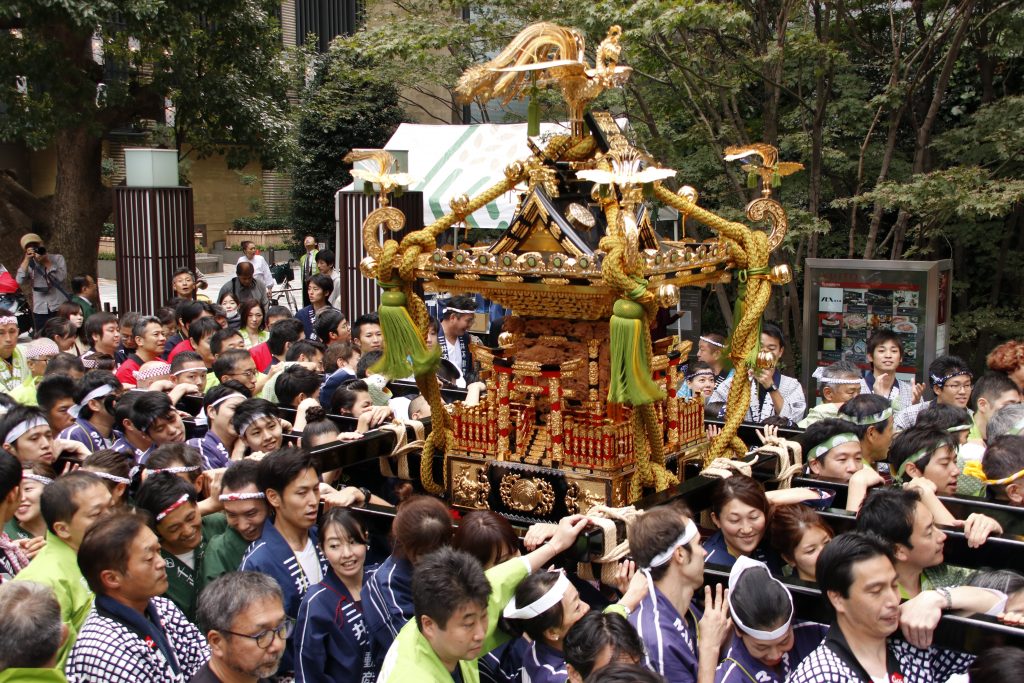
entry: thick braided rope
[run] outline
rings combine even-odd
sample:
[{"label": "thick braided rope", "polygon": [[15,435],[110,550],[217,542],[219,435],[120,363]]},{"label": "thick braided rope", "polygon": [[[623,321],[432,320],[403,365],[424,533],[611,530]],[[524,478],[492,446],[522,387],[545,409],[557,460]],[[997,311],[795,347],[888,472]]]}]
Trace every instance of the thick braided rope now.
[{"label": "thick braided rope", "polygon": [[[727,245],[730,255],[741,269],[755,270],[767,268],[769,259],[768,237],[764,232],[752,230],[740,223],[726,220],[698,206],[688,199],[677,195],[657,183],[653,193],[661,201],[711,228],[728,240]],[[767,305],[770,295],[770,283],[765,274],[748,277],[742,318],[736,322],[732,338],[732,360],[738,371],[743,370],[747,358],[757,343],[758,323]],[[738,374],[732,384],[726,405],[726,419],[720,434],[712,443],[707,456],[707,462],[733,454],[738,458],[745,453],[745,445],[737,436],[737,431],[749,407],[750,397],[749,385]]]}]

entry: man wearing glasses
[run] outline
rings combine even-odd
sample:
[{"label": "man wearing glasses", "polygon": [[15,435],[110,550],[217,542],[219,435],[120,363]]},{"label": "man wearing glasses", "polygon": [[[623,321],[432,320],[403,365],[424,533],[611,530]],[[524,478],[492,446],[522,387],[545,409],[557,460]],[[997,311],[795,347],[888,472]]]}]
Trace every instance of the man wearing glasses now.
[{"label": "man wearing glasses", "polygon": [[284,653],[286,641],[294,626],[294,621],[285,615],[281,590],[272,578],[258,572],[241,571],[224,574],[205,588],[199,598],[198,621],[210,644],[211,658],[203,668],[191,679],[191,683],[257,683],[273,676]]},{"label": "man wearing glasses", "polygon": [[79,549],[78,563],[84,577],[96,595],[93,609],[81,630],[68,658],[65,672],[70,682],[101,681],[108,683],[185,683],[210,659],[210,649],[202,634],[169,599],[158,597],[168,589],[168,578],[159,540],[147,524],[146,518],[138,513],[122,512],[105,517],[91,526],[85,534]]},{"label": "man wearing glasses", "polygon": [[935,400],[914,404],[901,411],[894,419],[894,431],[902,431],[908,429],[915,424],[920,413],[935,404],[944,404],[966,409],[972,394],[973,378],[972,373],[966,362],[956,356],[945,355],[937,357],[928,367],[929,383],[935,393]]}]

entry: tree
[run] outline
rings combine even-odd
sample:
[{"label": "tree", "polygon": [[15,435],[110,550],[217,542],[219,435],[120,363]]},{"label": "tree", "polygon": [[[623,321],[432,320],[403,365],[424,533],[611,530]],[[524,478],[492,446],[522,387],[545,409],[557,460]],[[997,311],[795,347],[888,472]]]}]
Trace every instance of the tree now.
[{"label": "tree", "polygon": [[299,159],[292,172],[293,180],[292,222],[298,243],[305,234],[313,234],[319,241],[334,244],[334,195],[337,190],[351,182],[351,176],[342,159],[352,148],[382,148],[403,118],[397,88],[382,77],[368,60],[343,48],[341,41],[336,41],[328,52],[318,58],[313,65],[314,75],[302,96],[298,133]]},{"label": "tree", "polygon": [[[291,138],[286,94],[289,82],[276,15],[280,3],[273,0],[228,0],[212,3],[201,0],[69,0],[60,4],[35,0],[12,0],[0,9],[0,107],[0,140],[37,150],[52,146],[57,158],[55,195],[38,199],[11,173],[0,173],[0,219],[6,236],[30,227],[49,240],[52,250],[65,254],[70,273],[95,273],[98,237],[112,210],[113,193],[102,181],[101,161],[103,140],[112,130],[144,130],[173,118],[169,128],[172,142],[185,154],[201,158],[223,151],[232,165],[240,166],[255,155],[270,165],[287,157]],[[0,259],[10,267],[21,261],[16,240],[0,243]]]}]

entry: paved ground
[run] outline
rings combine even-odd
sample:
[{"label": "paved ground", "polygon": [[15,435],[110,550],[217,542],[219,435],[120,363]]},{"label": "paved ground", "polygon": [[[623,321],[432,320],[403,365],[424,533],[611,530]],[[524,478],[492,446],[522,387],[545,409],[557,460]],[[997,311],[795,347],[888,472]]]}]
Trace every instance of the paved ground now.
[{"label": "paved ground", "polygon": [[[208,288],[203,292],[214,301],[222,285],[234,276],[234,263],[225,266],[224,270],[218,273],[204,272],[205,278],[208,283]],[[103,304],[109,303],[111,307],[116,307],[117,297],[117,284],[115,280],[100,278],[99,283],[100,297]],[[301,297],[298,292],[293,292],[296,301],[301,307]],[[292,281],[293,286],[296,281]]]}]

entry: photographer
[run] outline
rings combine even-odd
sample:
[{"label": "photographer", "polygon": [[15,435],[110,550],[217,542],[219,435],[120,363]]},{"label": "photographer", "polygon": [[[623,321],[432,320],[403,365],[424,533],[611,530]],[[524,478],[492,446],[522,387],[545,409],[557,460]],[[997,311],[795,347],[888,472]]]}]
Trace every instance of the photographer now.
[{"label": "photographer", "polygon": [[39,331],[61,304],[70,298],[63,284],[67,276],[67,271],[64,257],[58,254],[48,254],[40,236],[34,233],[27,233],[21,237],[20,243],[25,255],[17,271],[16,278],[20,285],[31,281],[33,292],[33,329]]}]

